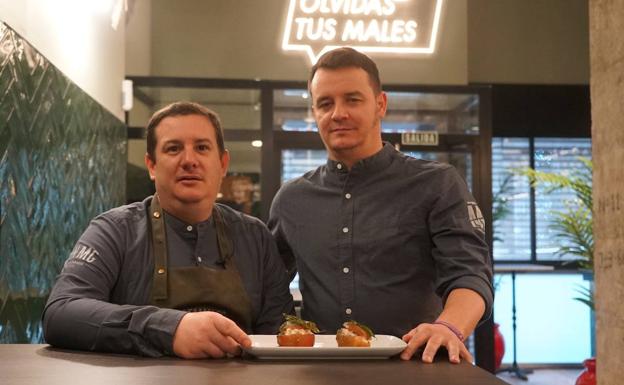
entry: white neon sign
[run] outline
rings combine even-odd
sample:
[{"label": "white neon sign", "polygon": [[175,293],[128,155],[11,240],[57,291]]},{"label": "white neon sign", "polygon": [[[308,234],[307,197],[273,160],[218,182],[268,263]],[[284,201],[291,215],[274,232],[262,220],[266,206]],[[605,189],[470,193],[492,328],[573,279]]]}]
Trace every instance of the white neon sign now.
[{"label": "white neon sign", "polygon": [[384,52],[414,54],[434,54],[442,9],[443,0],[290,0],[287,19],[283,35],[282,48],[288,51],[305,51],[313,64],[324,53],[332,49],[343,46],[349,46],[364,52]]}]

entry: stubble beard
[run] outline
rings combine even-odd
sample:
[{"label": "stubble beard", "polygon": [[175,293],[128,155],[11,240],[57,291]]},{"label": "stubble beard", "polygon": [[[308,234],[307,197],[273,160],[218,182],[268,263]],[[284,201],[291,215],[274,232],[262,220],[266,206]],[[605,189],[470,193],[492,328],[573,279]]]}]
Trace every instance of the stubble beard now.
[{"label": "stubble beard", "polygon": [[[364,147],[371,138],[368,136],[361,137],[356,135],[351,141],[350,138],[345,138],[347,143],[343,143],[343,138],[338,138],[336,145],[332,145],[331,137],[326,146],[328,152],[332,153],[337,160],[356,157],[357,158],[363,158],[372,155],[367,153],[361,156],[357,154],[360,150],[367,152],[367,149]],[[375,132],[375,135],[381,135],[380,119],[376,118],[366,132]],[[361,132],[361,128],[356,128],[357,133]]]}]

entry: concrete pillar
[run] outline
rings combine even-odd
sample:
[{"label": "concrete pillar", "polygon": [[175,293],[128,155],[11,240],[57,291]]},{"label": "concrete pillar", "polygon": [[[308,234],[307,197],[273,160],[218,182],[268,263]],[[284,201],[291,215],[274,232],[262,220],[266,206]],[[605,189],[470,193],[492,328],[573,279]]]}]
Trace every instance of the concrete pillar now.
[{"label": "concrete pillar", "polygon": [[622,384],[622,364],[624,360],[624,144],[624,38],[624,0],[590,0],[590,84],[591,92],[593,159],[594,163],[593,188],[595,256],[595,267],[597,334],[597,378],[600,385],[611,385]]}]

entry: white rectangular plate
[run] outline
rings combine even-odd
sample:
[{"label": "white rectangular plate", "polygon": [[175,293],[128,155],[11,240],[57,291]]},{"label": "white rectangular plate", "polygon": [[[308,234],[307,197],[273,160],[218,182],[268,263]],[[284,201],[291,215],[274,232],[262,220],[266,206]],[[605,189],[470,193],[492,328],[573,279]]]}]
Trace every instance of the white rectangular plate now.
[{"label": "white rectangular plate", "polygon": [[371,347],[338,347],[336,342],[335,335],[315,335],[315,343],[313,347],[280,347],[277,343],[277,339],[275,335],[250,335],[252,342],[252,347],[243,349],[248,353],[262,359],[385,359],[397,354],[404,350],[406,343],[397,337],[388,335],[377,335],[371,342]]}]

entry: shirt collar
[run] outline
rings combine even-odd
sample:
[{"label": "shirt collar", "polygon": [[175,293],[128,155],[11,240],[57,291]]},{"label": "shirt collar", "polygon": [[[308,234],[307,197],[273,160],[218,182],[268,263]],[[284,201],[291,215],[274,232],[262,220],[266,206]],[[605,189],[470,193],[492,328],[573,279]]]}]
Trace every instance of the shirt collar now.
[{"label": "shirt collar", "polygon": [[193,225],[185,222],[171,214],[163,210],[165,217],[165,221],[167,225],[177,233],[183,235],[191,235],[195,236],[198,232],[203,230],[207,227],[212,225],[212,216],[206,220]]},{"label": "shirt collar", "polygon": [[[362,159],[354,164],[351,170],[351,172],[375,172],[386,168],[392,161],[393,156],[397,151],[391,143],[387,142],[383,142],[383,148],[375,154],[367,158]],[[327,168],[330,172],[340,174],[348,174],[350,171],[347,168],[345,164],[339,161],[328,159],[326,165]]]}]

